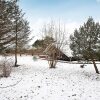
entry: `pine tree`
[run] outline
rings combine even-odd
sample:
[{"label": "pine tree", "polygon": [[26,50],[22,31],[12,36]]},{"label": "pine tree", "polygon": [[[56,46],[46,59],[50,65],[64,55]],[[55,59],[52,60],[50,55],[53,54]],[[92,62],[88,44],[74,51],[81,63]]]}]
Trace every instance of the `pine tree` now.
[{"label": "pine tree", "polygon": [[12,21],[11,20],[12,16],[11,11],[11,7],[9,6],[10,2],[5,0],[0,0],[0,52],[1,52],[11,45],[12,44],[12,40],[13,42],[15,38],[12,34]]},{"label": "pine tree", "polygon": [[22,49],[29,40],[29,36],[30,34],[29,24],[24,18],[24,13],[22,13],[22,9],[21,11],[18,5],[18,0],[12,0],[14,1],[10,3],[12,3],[13,15],[13,22],[12,20],[13,26],[13,31],[15,35],[15,67],[19,66],[17,64],[17,58],[18,48],[20,48],[21,47]]},{"label": "pine tree", "polygon": [[97,45],[100,45],[99,42],[100,44],[99,40],[100,42],[100,27],[99,23],[95,23],[93,19],[93,18],[90,17],[86,23],[84,23],[84,25],[79,28],[79,30],[76,29],[74,32],[74,33],[75,34],[70,36],[71,42],[70,46],[72,51],[73,51],[73,54],[77,56],[81,56],[86,59],[89,60],[90,58],[93,63],[96,73],[99,73],[98,69],[96,65],[95,60],[97,56],[96,54],[97,54],[98,49],[99,49]]},{"label": "pine tree", "polygon": [[30,33],[29,22],[28,24],[27,20],[24,19],[24,13],[21,12],[23,11],[19,8],[18,1],[20,0],[0,0],[0,51],[2,51],[6,49],[6,48],[12,46],[10,47],[15,47],[15,66],[17,66],[17,56],[18,48],[22,48],[25,47],[25,46],[28,42],[30,40],[29,37]]}]

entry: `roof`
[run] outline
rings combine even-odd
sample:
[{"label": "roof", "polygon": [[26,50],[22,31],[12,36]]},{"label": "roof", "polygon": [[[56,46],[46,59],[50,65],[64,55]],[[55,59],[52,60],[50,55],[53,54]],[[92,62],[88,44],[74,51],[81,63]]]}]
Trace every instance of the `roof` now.
[{"label": "roof", "polygon": [[61,51],[67,56],[70,57],[72,57],[72,51],[69,46],[70,45],[65,45],[67,46],[63,47]]},{"label": "roof", "polygon": [[[64,46],[60,47],[58,47],[60,46],[54,43],[50,44],[44,51],[44,53],[46,53],[53,50],[55,47],[60,48],[60,51],[66,55],[66,56],[71,57],[72,57],[72,52],[69,46],[69,45]],[[53,49],[53,47],[54,47],[54,48]]]}]

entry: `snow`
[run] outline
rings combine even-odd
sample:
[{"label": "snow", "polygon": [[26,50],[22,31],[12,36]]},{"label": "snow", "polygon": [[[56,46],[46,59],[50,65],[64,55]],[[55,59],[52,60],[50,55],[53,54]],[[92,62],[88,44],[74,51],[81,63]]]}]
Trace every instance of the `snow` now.
[{"label": "snow", "polygon": [[[23,57],[18,56],[18,64],[22,66],[20,66],[16,68],[13,68],[10,77],[6,78],[0,78],[0,100],[100,100],[100,75],[97,75],[92,64],[88,64],[84,67],[86,68],[80,68],[80,64],[74,64],[62,62],[58,62],[57,67],[56,69],[49,69],[48,62],[45,60],[38,59],[35,61],[33,61],[32,56],[21,56]],[[96,64],[98,65],[100,71],[100,64]],[[13,57],[14,56],[10,57],[13,58]]]}]

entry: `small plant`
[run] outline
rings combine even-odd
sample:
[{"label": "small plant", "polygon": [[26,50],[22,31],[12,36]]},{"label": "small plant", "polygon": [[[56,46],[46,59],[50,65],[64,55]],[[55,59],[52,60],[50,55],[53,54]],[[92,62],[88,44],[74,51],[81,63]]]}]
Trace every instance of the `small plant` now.
[{"label": "small plant", "polygon": [[1,65],[0,63],[2,70],[2,74],[0,76],[3,77],[9,77],[11,73],[12,67],[14,63],[13,63],[12,59],[9,58],[8,60],[7,56],[4,56],[4,59],[1,60]]},{"label": "small plant", "polygon": [[33,60],[36,61],[37,61],[37,57],[35,56],[33,56]]}]

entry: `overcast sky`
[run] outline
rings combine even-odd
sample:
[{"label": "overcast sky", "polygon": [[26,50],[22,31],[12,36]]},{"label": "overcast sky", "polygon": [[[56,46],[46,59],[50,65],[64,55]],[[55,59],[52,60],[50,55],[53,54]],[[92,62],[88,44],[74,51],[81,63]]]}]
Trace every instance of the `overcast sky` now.
[{"label": "overcast sky", "polygon": [[91,16],[96,20],[94,21],[100,21],[100,0],[20,0],[19,5],[20,3],[20,9],[21,7],[26,14],[25,13],[25,17],[30,23],[31,31],[32,29],[32,34],[33,34],[37,37],[41,36],[39,34],[44,23],[48,23],[49,21],[53,20],[57,22],[59,21],[59,19],[64,23],[66,27],[66,31],[70,33],[72,33],[75,28],[79,27],[79,25],[80,25],[87,20],[88,17]]}]

